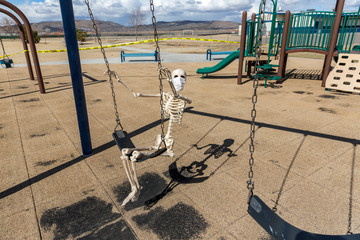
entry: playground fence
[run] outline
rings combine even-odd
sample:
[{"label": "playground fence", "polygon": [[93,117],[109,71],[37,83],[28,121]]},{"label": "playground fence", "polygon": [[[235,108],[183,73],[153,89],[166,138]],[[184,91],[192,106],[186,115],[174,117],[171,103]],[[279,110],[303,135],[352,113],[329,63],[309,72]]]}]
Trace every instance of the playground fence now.
[{"label": "playground fence", "polygon": [[336,16],[336,12],[330,12],[320,11],[322,12],[313,11],[315,12],[297,13],[291,15],[290,24],[290,30],[288,34],[288,40],[286,48],[287,50],[298,49],[314,49],[327,51],[329,47],[334,21]]},{"label": "playground fence", "polygon": [[[335,12],[325,11],[312,11],[314,12],[296,13],[291,15],[290,26],[290,30],[288,34],[288,40],[286,50],[301,49],[313,49],[327,51],[329,50],[330,41],[335,20],[336,14]],[[349,53],[355,40],[358,41],[355,37],[357,32],[360,31],[359,18],[359,11],[357,12],[347,13],[343,13],[336,47],[339,52],[344,52]]]}]

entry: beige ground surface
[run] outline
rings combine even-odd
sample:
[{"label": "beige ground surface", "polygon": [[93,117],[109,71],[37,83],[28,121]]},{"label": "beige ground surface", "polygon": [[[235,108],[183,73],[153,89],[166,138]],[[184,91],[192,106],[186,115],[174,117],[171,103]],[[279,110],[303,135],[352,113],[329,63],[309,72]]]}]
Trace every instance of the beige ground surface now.
[{"label": "beige ground surface", "polygon": [[[129,190],[118,149],[113,142],[111,134],[115,125],[113,105],[108,82],[104,75],[105,65],[82,65],[93,152],[91,156],[82,156],[69,70],[67,65],[43,66],[42,70],[47,94],[39,94],[36,82],[29,80],[26,67],[0,70],[0,239],[222,239],[270,239],[269,235],[247,214],[247,192],[246,183],[249,169],[248,158],[252,83],[247,81],[242,85],[236,85],[237,61],[205,80],[195,73],[198,67],[213,66],[214,62],[166,64],[171,70],[180,67],[187,71],[188,77],[183,95],[194,100],[185,112],[182,124],[174,127],[176,158],[158,157],[138,164],[140,182],[144,188],[139,200],[124,207],[119,206]],[[288,70],[293,73],[279,88],[259,88],[258,93],[254,176],[256,193],[272,208],[282,184],[286,179],[279,201],[278,214],[288,222],[307,231],[329,234],[345,234],[348,226],[350,196],[352,197],[351,226],[354,233],[360,232],[359,140],[359,122],[360,114],[359,95],[333,91],[329,92],[320,87],[321,82],[317,79],[323,62],[317,59],[289,58]],[[159,99],[136,99],[121,85],[116,83],[115,87],[119,110],[123,126],[130,134],[136,146],[147,146],[152,144],[154,136],[159,133]],[[157,63],[119,63],[111,66],[130,87],[141,93],[156,93],[158,89]],[[195,169],[199,174],[187,183],[176,184],[169,175],[169,167]],[[144,209],[144,202],[161,193],[172,182],[175,187],[149,209]],[[41,62],[66,60],[66,53],[39,54]],[[62,42],[36,45],[40,49],[64,48]],[[18,51],[20,44],[5,42],[9,53]],[[90,51],[81,53],[84,58],[97,58],[100,54]],[[352,171],[354,174],[352,196],[350,192]],[[14,61],[22,62],[21,55],[14,55]],[[119,51],[115,49],[108,53],[116,56]]]},{"label": "beige ground surface", "polygon": [[[228,51],[237,49],[239,44],[207,42],[176,40],[174,41],[165,41],[161,42],[161,50],[168,52],[197,53],[202,54],[206,54],[207,49],[211,48],[214,51]],[[63,39],[55,38],[44,38],[36,45],[37,51],[48,50],[59,50],[66,49],[65,43]],[[67,60],[67,52],[58,52],[56,53],[39,53],[38,55],[41,62],[56,61]],[[5,39],[4,44],[7,54],[13,54],[23,51],[20,40],[9,40]],[[105,45],[119,44],[124,43],[135,42],[135,38],[123,38],[104,38],[103,43]],[[101,58],[102,56],[101,52],[97,49],[93,50],[80,51],[81,59],[97,58]],[[207,39],[212,39],[239,42],[240,40],[239,36],[235,35],[222,35],[214,37],[206,36]],[[108,57],[120,57],[119,48],[107,48],[106,51]],[[155,50],[155,43],[146,43],[144,44],[130,45],[132,47]],[[95,39],[89,39],[89,41],[79,45],[79,48],[97,47],[98,43],[93,40]],[[22,54],[17,54],[10,57],[17,63],[26,63]],[[146,40],[149,38],[139,38],[138,41],[142,40]],[[184,37],[182,36],[163,36],[166,37]],[[134,51],[126,51],[130,53]]]}]

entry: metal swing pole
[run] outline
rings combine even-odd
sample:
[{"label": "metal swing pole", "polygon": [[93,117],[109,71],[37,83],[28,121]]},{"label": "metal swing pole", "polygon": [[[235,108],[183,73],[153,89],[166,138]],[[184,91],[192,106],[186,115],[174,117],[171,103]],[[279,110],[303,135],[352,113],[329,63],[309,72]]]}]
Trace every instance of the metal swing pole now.
[{"label": "metal swing pole", "polygon": [[75,20],[72,0],[60,0],[60,5],[62,17],[63,27],[64,31],[68,57],[71,76],[72,81],[73,91],[76,108],[77,117],[82,149],[84,155],[88,155],[92,153],[92,148],[88,117],[85,96],[81,67],[79,50],[78,46],[77,37],[75,25]]}]

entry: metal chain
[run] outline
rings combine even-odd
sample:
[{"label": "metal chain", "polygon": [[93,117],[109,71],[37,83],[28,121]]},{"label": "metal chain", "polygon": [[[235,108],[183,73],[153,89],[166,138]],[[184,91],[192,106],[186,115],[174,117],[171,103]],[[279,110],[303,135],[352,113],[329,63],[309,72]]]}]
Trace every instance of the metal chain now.
[{"label": "metal chain", "polygon": [[254,154],[255,146],[254,142],[256,126],[255,122],[256,114],[257,93],[257,89],[259,84],[259,74],[258,72],[260,64],[261,49],[262,37],[262,29],[264,20],[266,0],[261,1],[258,23],[257,35],[256,44],[256,56],[255,73],[255,77],[253,80],[253,88],[254,90],[252,98],[252,103],[253,107],[251,111],[251,116],[250,139],[250,144],[249,149],[250,153],[249,164],[249,170],[248,175],[247,188],[249,191],[248,200],[248,204],[250,204],[251,197],[253,196],[254,184],[253,178],[254,174],[253,172],[254,160]]},{"label": "metal chain", "polygon": [[116,130],[118,126],[123,130],[123,126],[121,124],[116,99],[114,87],[110,66],[104,49],[102,45],[102,41],[99,34],[95,20],[90,6],[89,0],[85,0],[85,2],[87,6],[89,15],[93,24],[93,29],[94,29],[97,40],[100,46],[101,51],[103,55],[104,60],[107,68],[107,72],[109,77],[109,81],[112,94],[113,102],[115,113],[116,121],[116,125],[114,129],[114,131]]},{"label": "metal chain", "polygon": [[8,58],[8,55],[6,54],[2,39],[0,36],[0,41],[2,48],[3,53],[2,57],[5,58],[5,57]]},{"label": "metal chain", "polygon": [[[162,66],[160,52],[160,51],[157,28],[156,23],[155,10],[153,0],[150,0],[150,8],[152,15],[152,23],[154,31],[154,38],[156,45],[156,49],[158,65],[159,79],[160,102],[161,123],[161,142],[164,143],[165,147],[166,147],[165,139],[164,122],[164,109],[163,90],[163,85],[162,80],[164,72],[165,74],[169,79],[169,77],[167,73],[170,70],[164,71],[168,68],[163,68]],[[170,74],[170,79],[171,77],[171,72]]]}]

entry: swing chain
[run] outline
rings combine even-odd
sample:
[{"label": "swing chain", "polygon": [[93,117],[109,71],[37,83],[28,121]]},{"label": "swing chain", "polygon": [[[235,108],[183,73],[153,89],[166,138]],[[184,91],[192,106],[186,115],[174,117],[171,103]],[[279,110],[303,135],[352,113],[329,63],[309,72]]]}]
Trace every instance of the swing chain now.
[{"label": "swing chain", "polygon": [[262,28],[264,20],[265,8],[266,0],[262,0],[260,7],[260,15],[259,13],[256,47],[256,56],[255,73],[255,77],[253,80],[253,88],[254,90],[252,98],[251,122],[250,133],[250,144],[249,149],[250,153],[249,164],[249,168],[247,184],[247,188],[249,191],[248,200],[248,204],[250,204],[251,197],[253,196],[254,184],[253,178],[254,174],[253,171],[254,161],[254,157],[255,143],[254,143],[256,127],[255,121],[256,115],[256,105],[258,96],[257,95],[257,90],[259,83],[259,71],[261,50],[262,34]]},{"label": "swing chain", "polygon": [[5,51],[5,48],[3,44],[2,38],[0,36],[0,41],[2,48],[3,54],[2,56],[3,60],[4,58],[8,58],[8,56]]},{"label": "swing chain", "polygon": [[166,76],[166,77],[171,78],[171,74],[166,74],[171,71],[166,68],[162,67],[160,52],[159,42],[157,28],[155,13],[155,9],[154,5],[153,0],[150,0],[150,8],[152,15],[152,23],[154,31],[154,38],[156,45],[156,51],[158,64],[159,78],[160,101],[161,124],[161,142],[164,143],[165,147],[166,147],[165,139],[164,122],[164,109],[163,90],[163,85],[162,80],[164,72]]},{"label": "swing chain", "polygon": [[114,109],[115,110],[116,124],[114,131],[119,127],[123,130],[123,126],[121,124],[116,99],[114,87],[110,66],[108,60],[106,56],[105,50],[102,45],[102,41],[100,37],[96,23],[90,5],[89,0],[85,0],[85,2],[87,6],[89,15],[93,25],[93,29],[94,29],[97,40],[100,46],[101,51],[103,55],[104,60],[107,68],[107,72],[109,77],[109,81],[112,94]]},{"label": "swing chain", "polygon": [[152,23],[154,31],[154,38],[156,45],[157,58],[158,64],[158,65],[159,70],[162,66],[160,55],[160,50],[158,36],[157,27],[157,23],[155,15],[155,9],[154,5],[153,0],[150,0],[150,8],[152,15]]}]

